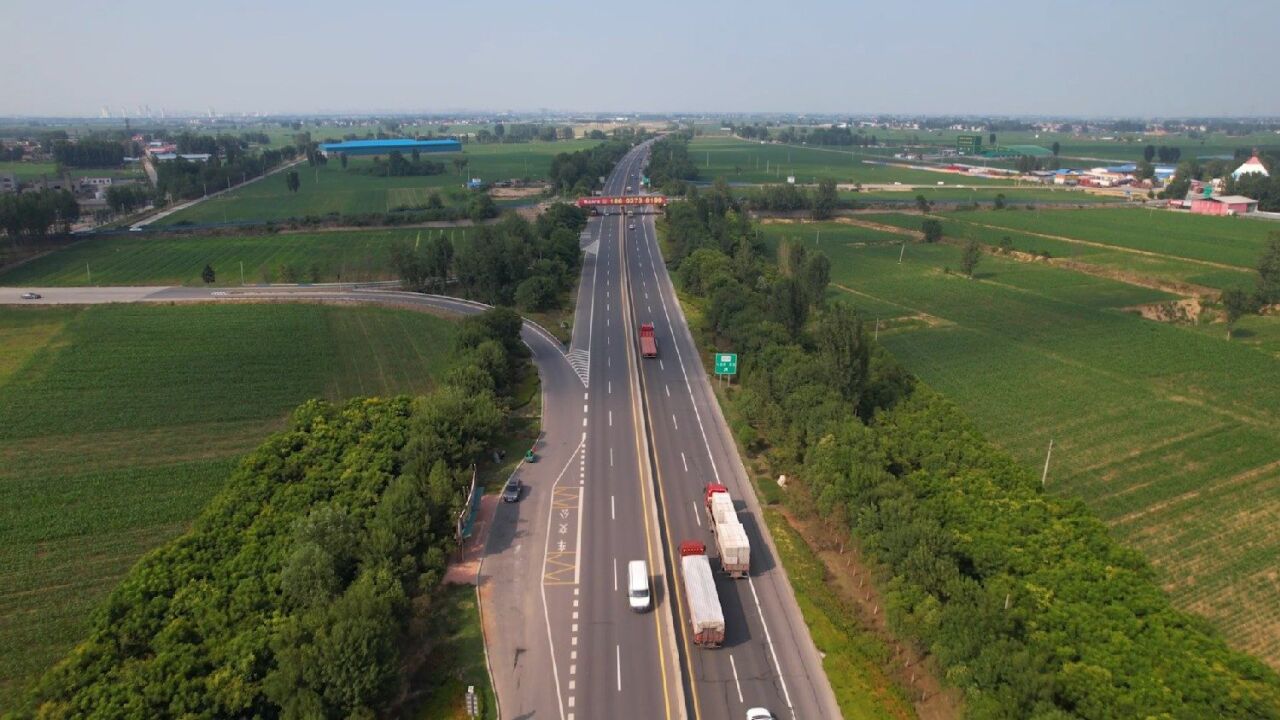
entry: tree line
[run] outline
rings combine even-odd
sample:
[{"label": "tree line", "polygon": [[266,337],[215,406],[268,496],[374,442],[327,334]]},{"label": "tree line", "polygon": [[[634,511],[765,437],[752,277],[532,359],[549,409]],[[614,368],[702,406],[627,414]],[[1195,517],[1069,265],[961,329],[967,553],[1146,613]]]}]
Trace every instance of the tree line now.
[{"label": "tree line", "polygon": [[430,236],[411,247],[406,243],[398,243],[391,249],[391,262],[402,282],[407,287],[432,293],[456,295],[498,306],[516,306],[527,311],[544,311],[562,307],[581,267],[580,234],[587,222],[585,212],[573,206],[559,203],[550,207],[531,223],[514,213],[508,213],[497,224],[475,227],[467,243],[455,246],[446,235]]},{"label": "tree line", "polygon": [[1227,339],[1231,339],[1235,323],[1244,316],[1261,313],[1267,306],[1274,305],[1280,306],[1280,231],[1272,231],[1257,264],[1257,276],[1253,290],[1236,287],[1224,289],[1220,298],[1228,328]]},{"label": "tree line", "polygon": [[767,460],[771,473],[789,476],[784,500],[801,517],[819,520],[833,538],[854,540],[881,569],[889,622],[898,635],[935,658],[948,682],[964,692],[967,715],[984,718],[1280,717],[1280,678],[1262,662],[1232,650],[1204,621],[1173,608],[1142,556],[1121,546],[1080,501],[1046,495],[1036,475],[987,442],[958,408],[920,384],[869,336],[862,317],[846,303],[825,301],[830,266],[822,255],[782,242],[772,263],[756,229],[730,194],[713,190],[672,205],[661,225],[668,256],[683,292],[700,308],[706,345],[742,354],[740,387],[729,396],[733,432],[748,450]]},{"label": "tree line", "polygon": [[[405,666],[423,651],[413,640],[412,615],[435,598],[454,539],[454,522],[466,502],[472,464],[506,428],[508,393],[527,366],[528,351],[518,339],[522,321],[511,311],[496,310],[461,322],[452,367],[440,387],[425,397],[365,398],[338,405],[312,399],[295,410],[286,430],[272,436],[243,460],[188,532],[139,560],[92,618],[87,638],[29,689],[14,718],[141,717],[375,718],[403,694]],[[427,652],[428,675],[445,678],[451,671]]]},{"label": "tree line", "polygon": [[668,135],[652,145],[646,170],[649,178],[651,187],[674,194],[682,194],[687,182],[698,179],[698,170],[689,155],[688,146],[691,136],[687,131]]},{"label": "tree line", "polygon": [[52,153],[54,160],[63,167],[84,168],[117,168],[121,166],[126,153],[126,144],[115,140],[85,138],[75,142],[64,140],[53,143]]},{"label": "tree line", "polygon": [[196,198],[264,174],[282,163],[297,158],[297,150],[290,145],[278,150],[265,148],[256,154],[248,153],[237,153],[232,160],[215,155],[205,162],[189,161],[179,157],[172,160],[155,163],[156,175],[155,193],[158,198],[168,198],[176,201]]},{"label": "tree line", "polygon": [[446,167],[443,162],[422,159],[418,150],[413,150],[410,158],[406,158],[401,152],[392,150],[388,155],[385,163],[380,156],[375,156],[371,164],[348,169],[346,155],[342,154],[340,158],[343,167],[349,172],[355,172],[369,175],[391,177],[411,177],[440,175],[445,173]]},{"label": "tree line", "polygon": [[619,160],[637,143],[641,140],[643,136],[633,136],[626,139],[616,139],[604,142],[593,147],[569,153],[559,153],[552,159],[549,174],[550,183],[557,193],[569,195],[586,195],[600,186],[600,178],[607,176]]},{"label": "tree line", "polygon": [[70,232],[71,225],[80,218],[80,208],[73,195],[67,190],[45,190],[33,192],[0,194],[0,229],[4,230],[12,242],[16,243],[21,236],[43,237],[52,230],[64,233]]}]

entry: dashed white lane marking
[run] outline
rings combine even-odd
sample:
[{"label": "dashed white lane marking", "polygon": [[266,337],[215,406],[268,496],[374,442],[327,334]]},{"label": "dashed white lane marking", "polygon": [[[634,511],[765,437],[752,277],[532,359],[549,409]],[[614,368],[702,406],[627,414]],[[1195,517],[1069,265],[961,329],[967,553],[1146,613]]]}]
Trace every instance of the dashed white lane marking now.
[{"label": "dashed white lane marking", "polygon": [[652,313],[651,305],[647,305],[647,311],[649,314],[653,314]]},{"label": "dashed white lane marking", "polygon": [[616,558],[613,558],[613,580],[614,592],[618,591],[618,582],[617,565]]},{"label": "dashed white lane marking", "polygon": [[731,666],[740,703],[744,702],[744,700],[736,668],[736,663],[732,655],[729,655]]},{"label": "dashed white lane marking", "polygon": [[616,645],[617,672],[617,688],[620,693],[622,689],[622,675],[621,668],[620,645]]},{"label": "dashed white lane marking", "polygon": [[611,503],[611,519],[616,520],[616,515],[615,498],[611,495],[610,501]]},{"label": "dashed white lane marking", "polygon": [[701,527],[700,513],[696,501],[691,501],[691,502],[695,516],[695,519],[699,527]]},{"label": "dashed white lane marking", "polygon": [[589,411],[588,405],[586,404],[584,404],[583,408],[583,412],[585,413]]},{"label": "dashed white lane marking", "polygon": [[669,386],[664,384],[665,391],[667,397],[670,397],[670,393]]},{"label": "dashed white lane marking", "polygon": [[613,425],[612,418],[612,412],[610,409],[608,412],[608,423],[610,427]]},{"label": "dashed white lane marking", "polygon": [[586,427],[588,422],[587,418],[584,417],[583,420],[583,427]]},{"label": "dashed white lane marking", "polygon": [[612,393],[611,380],[607,382],[607,394],[611,394]]},{"label": "dashed white lane marking", "polygon": [[673,423],[675,429],[678,430],[678,422],[676,417],[673,413],[672,417]]},{"label": "dashed white lane marking", "polygon": [[681,453],[682,463],[686,472],[688,472],[688,468],[687,459],[684,452],[682,450]]},{"label": "dashed white lane marking", "polygon": [[609,451],[610,463],[610,467],[614,467],[614,461],[613,448],[610,448]]},{"label": "dashed white lane marking", "polygon": [[660,369],[665,370],[665,366],[662,360],[660,358]]}]

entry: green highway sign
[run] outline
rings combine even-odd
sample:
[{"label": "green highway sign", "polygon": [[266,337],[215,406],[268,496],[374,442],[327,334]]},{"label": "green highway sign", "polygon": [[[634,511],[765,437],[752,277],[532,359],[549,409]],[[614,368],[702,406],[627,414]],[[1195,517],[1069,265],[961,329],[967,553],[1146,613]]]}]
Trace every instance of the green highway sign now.
[{"label": "green highway sign", "polygon": [[738,362],[738,357],[736,353],[717,353],[715,356],[715,374],[720,375],[736,375]]}]

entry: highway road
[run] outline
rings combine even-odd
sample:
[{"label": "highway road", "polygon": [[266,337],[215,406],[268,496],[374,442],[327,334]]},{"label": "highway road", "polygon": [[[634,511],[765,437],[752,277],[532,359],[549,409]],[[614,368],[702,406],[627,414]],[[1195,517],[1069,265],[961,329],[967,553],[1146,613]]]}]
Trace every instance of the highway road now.
[{"label": "highway road", "polygon": [[[624,246],[630,324],[654,323],[660,357],[640,360],[642,391],[669,551],[685,540],[701,540],[714,555],[714,541],[702,508],[703,491],[709,481],[728,486],[751,542],[751,575],[738,581],[717,573],[717,588],[726,619],[725,646],[709,651],[692,646],[682,634],[681,645],[692,680],[692,716],[703,718],[744,717],[746,708],[764,706],[781,718],[839,718],[833,693],[761,515],[757,499],[713,392],[661,255],[652,215],[639,215],[625,235]],[[677,581],[676,621],[683,627],[686,612]]]},{"label": "highway road", "polygon": [[[584,259],[572,342],[567,350],[545,330],[527,321],[522,334],[538,368],[543,390],[543,432],[538,444],[539,461],[516,469],[528,488],[521,502],[501,505],[492,525],[478,581],[490,664],[503,718],[741,718],[748,707],[767,706],[780,718],[836,718],[839,713],[818,656],[761,517],[758,504],[710,386],[661,257],[652,215],[592,217],[583,235]],[[709,480],[728,485],[752,543],[752,574],[745,580],[717,579],[728,630],[724,648],[706,651],[692,646],[682,632],[688,622],[673,551],[687,538],[715,546],[701,508],[703,488]],[[44,298],[25,302],[18,297],[29,288],[0,288],[0,303],[271,301],[357,302],[426,307],[469,315],[485,308],[476,302],[376,288],[314,286],[228,289],[178,288],[35,288]],[[649,562],[655,609],[646,613],[633,613],[626,598],[626,563],[639,558]],[[622,195],[637,187],[648,149],[647,143],[629,152],[606,181],[605,194]],[[642,321],[655,323],[660,358],[640,359],[635,330]]]}]

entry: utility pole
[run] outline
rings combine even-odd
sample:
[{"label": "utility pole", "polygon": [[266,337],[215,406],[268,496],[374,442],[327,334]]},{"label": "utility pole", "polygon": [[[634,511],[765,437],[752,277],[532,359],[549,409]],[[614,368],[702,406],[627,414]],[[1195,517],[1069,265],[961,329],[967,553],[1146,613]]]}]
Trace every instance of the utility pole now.
[{"label": "utility pole", "polygon": [[240,271],[240,275],[242,287],[245,283],[244,278],[244,272],[243,261],[239,261]]},{"label": "utility pole", "polygon": [[89,263],[86,262],[86,267],[87,283],[91,284],[91,275]]},{"label": "utility pole", "polygon": [[1044,467],[1042,474],[1042,487],[1045,487],[1047,482],[1047,474],[1049,470],[1051,454],[1053,447],[1053,439],[1051,438],[1049,444]]},{"label": "utility pole", "polygon": [[898,264],[901,264],[905,253],[905,246],[906,244],[904,240],[900,251],[900,255],[898,260]]}]

